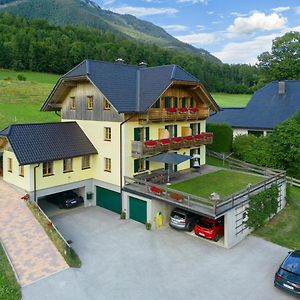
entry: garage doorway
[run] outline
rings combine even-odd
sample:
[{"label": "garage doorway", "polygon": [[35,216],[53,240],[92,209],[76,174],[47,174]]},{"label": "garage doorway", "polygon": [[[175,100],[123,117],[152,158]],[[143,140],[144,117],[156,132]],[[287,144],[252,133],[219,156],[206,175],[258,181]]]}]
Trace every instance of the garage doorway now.
[{"label": "garage doorway", "polygon": [[141,223],[145,224],[147,221],[147,202],[137,198],[133,197],[129,197],[129,218]]},{"label": "garage doorway", "polygon": [[122,204],[120,196],[120,193],[104,188],[96,186],[96,205],[114,212],[120,214],[122,210]]}]

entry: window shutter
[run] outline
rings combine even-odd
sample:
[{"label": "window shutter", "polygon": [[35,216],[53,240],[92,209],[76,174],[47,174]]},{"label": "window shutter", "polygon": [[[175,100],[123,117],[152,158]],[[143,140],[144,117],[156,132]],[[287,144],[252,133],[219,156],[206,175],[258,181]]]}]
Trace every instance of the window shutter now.
[{"label": "window shutter", "polygon": [[134,141],[139,141],[140,140],[139,131],[140,128],[134,128]]},{"label": "window shutter", "polygon": [[145,140],[150,140],[150,132],[149,127],[145,127]]},{"label": "window shutter", "polygon": [[174,125],[174,128],[173,137],[177,137],[177,125]]},{"label": "window shutter", "polygon": [[[193,168],[193,159],[190,159],[190,168]],[[190,156],[193,156],[194,152],[194,151],[192,148],[190,151]]]},{"label": "window shutter", "polygon": [[160,103],[160,99],[159,99],[155,102],[154,107],[155,108],[160,108],[161,107]]},{"label": "window shutter", "polygon": [[201,130],[201,125],[202,124],[198,123],[198,134],[200,134]]},{"label": "window shutter", "polygon": [[165,163],[164,168],[166,170],[168,170],[168,165],[169,164]]},{"label": "window shutter", "polygon": [[192,98],[190,98],[190,107],[193,108],[194,106],[194,99]]},{"label": "window shutter", "polygon": [[175,97],[173,99],[173,107],[176,107],[177,109],[178,105],[178,99],[179,98]]},{"label": "window shutter", "polygon": [[149,164],[150,162],[146,160],[145,159],[146,165],[146,170],[149,170]]},{"label": "window shutter", "polygon": [[186,103],[187,105],[186,101],[186,97],[182,97],[182,108],[186,108]]},{"label": "window shutter", "polygon": [[171,101],[170,97],[165,97],[165,108],[170,108],[171,106]]},{"label": "window shutter", "polygon": [[139,159],[135,159],[134,162],[134,173],[137,173],[139,169]]}]

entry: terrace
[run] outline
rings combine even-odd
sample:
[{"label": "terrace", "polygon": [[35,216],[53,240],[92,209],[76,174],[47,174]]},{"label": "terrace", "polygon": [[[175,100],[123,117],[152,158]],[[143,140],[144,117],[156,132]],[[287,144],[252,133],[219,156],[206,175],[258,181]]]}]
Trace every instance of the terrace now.
[{"label": "terrace", "polygon": [[272,184],[282,184],[285,180],[285,172],[280,172],[277,174],[269,176],[260,175],[206,166],[205,168],[202,168],[201,173],[190,171],[178,172],[171,185],[158,184],[156,180],[155,184],[151,180],[125,177],[125,182],[124,191],[161,201],[187,209],[194,212],[200,213],[209,217],[217,218],[225,213],[232,208],[248,202],[250,196],[271,187]]},{"label": "terrace", "polygon": [[199,133],[201,134],[187,136],[170,138],[154,140],[140,141],[132,141],[132,157],[139,158],[144,156],[151,155],[162,152],[173,150],[178,150],[182,148],[190,148],[199,147],[202,145],[213,144],[213,134],[207,132],[205,133]]}]

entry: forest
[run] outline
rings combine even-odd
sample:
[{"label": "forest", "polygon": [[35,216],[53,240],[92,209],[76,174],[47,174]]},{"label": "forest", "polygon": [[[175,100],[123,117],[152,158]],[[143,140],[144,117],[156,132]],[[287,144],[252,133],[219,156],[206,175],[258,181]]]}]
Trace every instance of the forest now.
[{"label": "forest", "polygon": [[21,71],[26,70],[59,74],[63,74],[86,58],[113,62],[117,58],[123,58],[127,64],[135,64],[144,61],[150,66],[169,64],[178,64],[195,76],[212,92],[239,93],[251,93],[256,90],[260,81],[259,69],[255,66],[245,65],[231,65],[210,61],[202,55],[198,55],[159,48],[158,46],[138,43],[113,34],[109,32],[105,32],[90,28],[77,26],[54,26],[43,20],[28,20],[22,17],[13,16],[5,13],[0,15],[0,68]]}]

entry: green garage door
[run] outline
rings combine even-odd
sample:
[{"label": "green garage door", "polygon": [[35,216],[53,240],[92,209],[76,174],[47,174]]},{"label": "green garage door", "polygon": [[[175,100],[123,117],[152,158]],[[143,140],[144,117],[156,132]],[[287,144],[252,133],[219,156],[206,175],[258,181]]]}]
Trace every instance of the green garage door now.
[{"label": "green garage door", "polygon": [[99,206],[117,213],[121,213],[122,207],[122,205],[120,197],[120,193],[112,191],[111,190],[100,187],[96,187],[96,204]]},{"label": "green garage door", "polygon": [[147,202],[133,197],[129,197],[129,206],[130,218],[134,220],[145,224],[147,221]]}]

